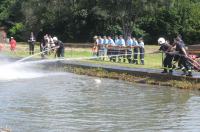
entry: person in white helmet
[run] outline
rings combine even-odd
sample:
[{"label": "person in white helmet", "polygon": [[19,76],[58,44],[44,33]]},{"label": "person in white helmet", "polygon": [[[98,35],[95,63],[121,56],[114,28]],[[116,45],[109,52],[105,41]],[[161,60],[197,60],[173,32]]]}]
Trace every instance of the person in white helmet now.
[{"label": "person in white helmet", "polygon": [[172,74],[173,72],[172,63],[172,59],[173,61],[174,55],[169,53],[172,52],[174,50],[172,45],[170,45],[169,41],[168,41],[161,37],[161,38],[158,39],[158,44],[160,45],[160,49],[159,50],[164,52],[165,53],[165,57],[163,62],[164,68],[164,70],[160,73],[168,73],[169,70],[169,74]]},{"label": "person in white helmet", "polygon": [[58,56],[56,57],[60,57],[64,58],[64,45],[62,41],[58,40],[58,38],[57,37],[53,37],[53,39],[54,43],[57,48],[55,55],[55,57]]}]

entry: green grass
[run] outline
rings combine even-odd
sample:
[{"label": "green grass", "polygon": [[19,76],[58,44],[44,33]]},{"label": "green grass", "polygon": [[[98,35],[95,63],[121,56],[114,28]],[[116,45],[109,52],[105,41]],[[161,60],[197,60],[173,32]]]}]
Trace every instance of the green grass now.
[{"label": "green grass", "polygon": [[100,59],[90,60],[83,60],[81,61],[88,62],[95,64],[105,64],[112,65],[123,66],[127,67],[140,68],[153,68],[151,69],[157,68],[161,68],[162,66],[162,54],[160,53],[156,53],[158,54],[146,54],[144,60],[145,58],[145,65],[138,64],[138,65],[133,64],[129,64],[127,61],[127,59],[125,63],[123,62],[111,62],[107,60],[109,59],[107,59],[104,61]]}]

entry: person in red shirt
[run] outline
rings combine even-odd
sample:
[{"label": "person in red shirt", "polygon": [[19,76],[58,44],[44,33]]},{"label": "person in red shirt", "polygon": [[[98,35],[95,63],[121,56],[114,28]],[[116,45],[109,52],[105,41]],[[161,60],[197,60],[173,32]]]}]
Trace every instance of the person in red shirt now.
[{"label": "person in red shirt", "polygon": [[0,51],[2,51],[4,47],[2,43],[0,43]]},{"label": "person in red shirt", "polygon": [[16,47],[16,41],[12,36],[10,42],[10,47],[11,51],[15,51]]}]

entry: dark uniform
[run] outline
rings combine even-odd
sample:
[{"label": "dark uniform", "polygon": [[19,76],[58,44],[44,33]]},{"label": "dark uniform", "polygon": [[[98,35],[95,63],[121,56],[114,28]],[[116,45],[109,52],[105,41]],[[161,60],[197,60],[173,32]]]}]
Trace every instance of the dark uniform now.
[{"label": "dark uniform", "polygon": [[35,35],[34,37],[33,33],[32,31],[30,37],[28,41],[29,45],[29,54],[32,55],[34,54],[34,47],[35,43],[36,39],[35,41]]},{"label": "dark uniform", "polygon": [[163,72],[161,73],[167,73],[169,68],[169,73],[172,73],[173,72],[172,65],[172,61],[174,57],[174,55],[167,53],[170,52],[171,52],[172,46],[168,44],[162,44],[159,50],[165,52],[165,57],[163,62],[164,68]]},{"label": "dark uniform", "polygon": [[176,44],[176,51],[178,51],[177,57],[178,55],[180,64],[184,66],[186,71],[188,71],[187,77],[188,76],[192,76],[192,73],[190,63],[189,63],[186,55],[185,55],[183,50],[185,50],[184,47],[183,43],[182,43],[179,41],[177,41]]},{"label": "dark uniform", "polygon": [[47,56],[47,47],[48,49],[47,40],[46,39],[42,39],[40,45],[40,50],[42,53],[41,52],[41,57],[44,58],[45,56],[46,54]]},{"label": "dark uniform", "polygon": [[56,47],[58,47],[56,51],[56,56],[59,57],[64,57],[64,45],[62,41],[59,40],[55,42]]}]

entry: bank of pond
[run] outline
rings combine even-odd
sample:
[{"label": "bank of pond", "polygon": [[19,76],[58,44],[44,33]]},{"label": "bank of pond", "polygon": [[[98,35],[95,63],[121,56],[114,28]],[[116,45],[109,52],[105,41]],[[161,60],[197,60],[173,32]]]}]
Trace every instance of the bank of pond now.
[{"label": "bank of pond", "polygon": [[133,68],[122,67],[105,65],[100,65],[96,64],[86,63],[79,61],[80,62],[74,61],[59,61],[56,63],[51,63],[48,67],[53,70],[62,70],[78,74],[83,75],[93,76],[101,78],[109,78],[114,79],[123,80],[135,83],[151,84],[154,85],[165,86],[178,88],[185,89],[191,89],[200,90],[200,78],[198,77],[189,77],[177,75],[161,74],[159,70],[153,69]]}]

